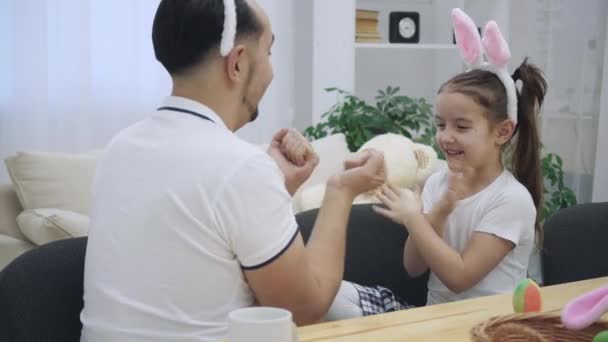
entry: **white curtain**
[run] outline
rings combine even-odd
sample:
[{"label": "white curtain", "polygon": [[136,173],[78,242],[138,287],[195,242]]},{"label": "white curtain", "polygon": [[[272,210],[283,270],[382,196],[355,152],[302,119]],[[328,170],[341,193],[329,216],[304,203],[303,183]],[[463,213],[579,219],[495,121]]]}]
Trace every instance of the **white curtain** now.
[{"label": "white curtain", "polygon": [[[0,0],[0,160],[20,150],[77,152],[101,148],[121,129],[147,115],[170,91],[170,78],[154,57],[151,38],[152,21],[158,4],[158,0]],[[243,137],[255,143],[266,142],[277,128],[289,126],[292,120],[293,82],[292,30],[289,24],[292,18],[291,1],[279,0],[259,1],[266,8],[273,22],[277,41],[274,51],[275,79],[260,107],[261,113],[259,120],[240,132]],[[5,168],[0,164],[0,183],[7,180]]]},{"label": "white curtain", "polygon": [[603,0],[587,0],[583,1],[567,0],[517,0],[512,2],[510,42],[515,61],[519,62],[526,56],[530,56],[532,62],[540,66],[546,75],[549,90],[542,113],[542,140],[547,151],[557,153],[563,158],[566,181],[577,194],[579,202],[589,202],[591,198],[596,148],[604,148],[596,145],[598,133],[597,126],[600,108],[603,68],[608,66],[603,66],[606,37],[606,22],[608,14],[608,2]]}]

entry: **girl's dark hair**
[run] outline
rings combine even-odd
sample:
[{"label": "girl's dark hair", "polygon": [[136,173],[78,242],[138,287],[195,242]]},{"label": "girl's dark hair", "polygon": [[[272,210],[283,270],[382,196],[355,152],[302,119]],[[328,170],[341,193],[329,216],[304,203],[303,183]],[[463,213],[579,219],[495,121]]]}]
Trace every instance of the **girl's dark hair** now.
[{"label": "girl's dark hair", "polygon": [[[541,211],[543,188],[540,159],[540,143],[539,139],[537,115],[547,91],[547,84],[540,69],[534,65],[529,63],[527,57],[512,75],[513,80],[522,82],[521,92],[517,90],[518,105],[517,111],[518,123],[515,130],[516,140],[511,160],[511,169],[514,175],[527,189],[531,195],[537,211],[537,218],[535,226],[538,242],[542,241],[543,232],[538,219]],[[462,73],[449,80],[440,87],[439,93],[446,91],[460,93],[469,97],[485,109],[491,122],[498,123],[508,119],[507,110],[507,97],[504,85],[493,72],[475,69],[468,72]]]}]

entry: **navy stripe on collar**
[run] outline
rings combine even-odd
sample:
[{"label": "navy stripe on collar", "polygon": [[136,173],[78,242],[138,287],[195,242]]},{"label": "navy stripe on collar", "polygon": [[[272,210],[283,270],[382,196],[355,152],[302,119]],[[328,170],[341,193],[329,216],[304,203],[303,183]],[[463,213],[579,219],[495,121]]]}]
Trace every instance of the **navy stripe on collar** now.
[{"label": "navy stripe on collar", "polygon": [[165,106],[157,109],[158,111],[165,110],[174,111],[189,114],[209,121],[215,123],[212,119],[202,114],[192,111],[176,107]]}]

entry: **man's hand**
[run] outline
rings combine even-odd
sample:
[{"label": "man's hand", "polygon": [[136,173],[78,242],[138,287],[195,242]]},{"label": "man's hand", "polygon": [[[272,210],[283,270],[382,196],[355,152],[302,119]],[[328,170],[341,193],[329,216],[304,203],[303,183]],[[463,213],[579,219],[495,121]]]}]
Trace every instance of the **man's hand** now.
[{"label": "man's hand", "polygon": [[269,155],[273,158],[285,176],[286,187],[289,193],[293,196],[299,187],[308,179],[319,162],[319,158],[306,138],[294,129],[284,129],[279,130],[274,136],[268,150]]},{"label": "man's hand", "polygon": [[328,182],[328,187],[338,188],[347,191],[353,199],[358,195],[376,189],[386,181],[385,161],[383,153],[370,149],[355,154],[350,158],[344,162],[344,171],[332,176]]}]

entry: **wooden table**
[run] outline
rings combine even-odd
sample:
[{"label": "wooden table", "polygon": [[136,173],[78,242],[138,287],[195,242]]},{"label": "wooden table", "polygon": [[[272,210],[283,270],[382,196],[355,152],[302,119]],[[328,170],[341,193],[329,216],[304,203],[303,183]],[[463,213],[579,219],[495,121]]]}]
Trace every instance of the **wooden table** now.
[{"label": "wooden table", "polygon": [[[513,313],[511,294],[486,297],[384,314],[353,319],[319,324],[298,328],[298,332],[301,342],[324,341],[374,342],[395,341],[469,341],[469,332],[472,326],[494,316]],[[608,284],[608,277],[542,288],[543,308],[544,312],[558,312],[572,299],[586,292]]]}]

